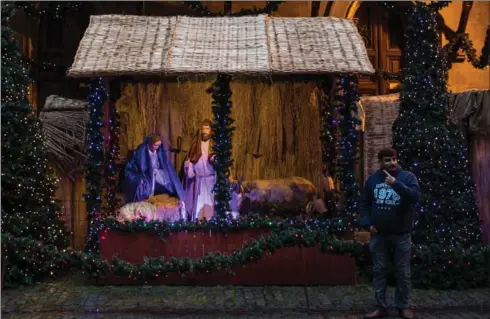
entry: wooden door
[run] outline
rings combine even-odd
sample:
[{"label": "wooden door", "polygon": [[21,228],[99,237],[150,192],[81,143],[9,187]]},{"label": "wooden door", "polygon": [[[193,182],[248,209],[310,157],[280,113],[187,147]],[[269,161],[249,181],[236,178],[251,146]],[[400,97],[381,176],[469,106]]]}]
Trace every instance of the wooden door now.
[{"label": "wooden door", "polygon": [[[403,29],[403,25],[398,16],[389,15],[385,10],[374,3],[364,2],[356,13],[355,20],[357,22],[358,28],[366,44],[368,55],[375,69],[393,72],[399,72],[403,66],[403,48],[404,44]],[[364,76],[359,78],[359,88],[361,95],[381,95],[398,92],[400,88],[399,82],[393,81],[389,81],[374,77]]]}]

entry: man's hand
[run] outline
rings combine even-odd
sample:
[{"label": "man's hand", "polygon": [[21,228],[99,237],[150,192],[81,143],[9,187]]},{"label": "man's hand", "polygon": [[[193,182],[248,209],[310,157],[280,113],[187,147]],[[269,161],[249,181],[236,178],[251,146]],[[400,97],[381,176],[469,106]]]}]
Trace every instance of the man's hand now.
[{"label": "man's hand", "polygon": [[370,234],[373,236],[377,234],[377,231],[375,227],[371,226],[370,225],[369,230]]},{"label": "man's hand", "polygon": [[144,180],[142,179],[140,182],[141,186],[142,185],[144,184]]},{"label": "man's hand", "polygon": [[391,185],[397,180],[392,176],[385,170],[382,171],[386,174],[385,182],[386,184]]}]

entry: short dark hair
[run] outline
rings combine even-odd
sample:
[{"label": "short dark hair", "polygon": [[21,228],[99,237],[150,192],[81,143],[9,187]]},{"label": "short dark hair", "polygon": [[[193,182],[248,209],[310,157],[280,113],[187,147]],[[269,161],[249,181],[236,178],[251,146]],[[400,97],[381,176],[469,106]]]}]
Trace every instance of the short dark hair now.
[{"label": "short dark hair", "polygon": [[397,157],[397,153],[395,149],[391,148],[386,148],[379,151],[377,156],[378,158],[378,160],[382,160],[385,157]]},{"label": "short dark hair", "polygon": [[201,127],[203,126],[207,126],[211,127],[212,125],[212,121],[208,119],[204,119],[201,123]]}]

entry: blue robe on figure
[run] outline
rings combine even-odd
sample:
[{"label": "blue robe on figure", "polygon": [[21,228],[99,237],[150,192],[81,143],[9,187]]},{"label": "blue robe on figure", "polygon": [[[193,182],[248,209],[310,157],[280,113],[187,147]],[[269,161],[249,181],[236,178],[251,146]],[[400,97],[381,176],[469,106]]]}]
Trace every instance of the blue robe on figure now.
[{"label": "blue robe on figure", "polygon": [[173,166],[167,156],[163,144],[152,154],[150,150],[151,144],[151,136],[148,136],[144,142],[138,146],[134,152],[132,160],[128,162],[125,168],[125,198],[127,203],[143,201],[153,195],[167,194],[177,198],[183,202],[186,196],[181,183]]}]

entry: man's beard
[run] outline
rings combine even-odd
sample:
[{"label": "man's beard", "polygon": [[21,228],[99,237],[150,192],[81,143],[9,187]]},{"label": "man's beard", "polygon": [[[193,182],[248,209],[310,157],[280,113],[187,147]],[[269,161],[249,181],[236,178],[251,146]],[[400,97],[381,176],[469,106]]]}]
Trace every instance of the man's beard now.
[{"label": "man's beard", "polygon": [[397,165],[390,165],[386,167],[387,172],[388,171],[392,171],[390,172],[396,171],[397,167]]},{"label": "man's beard", "polygon": [[208,141],[210,138],[211,137],[207,134],[201,134],[201,137],[202,141]]}]

